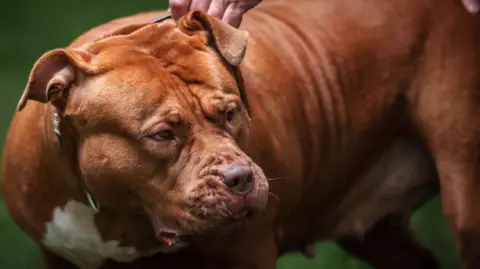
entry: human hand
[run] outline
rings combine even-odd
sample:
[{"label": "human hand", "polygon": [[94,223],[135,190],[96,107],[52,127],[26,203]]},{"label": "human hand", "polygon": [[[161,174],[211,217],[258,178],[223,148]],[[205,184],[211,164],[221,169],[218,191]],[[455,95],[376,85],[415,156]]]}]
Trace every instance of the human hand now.
[{"label": "human hand", "polygon": [[[169,0],[170,11],[173,18],[177,20],[191,9],[197,8],[206,12],[210,15],[222,20],[223,22],[227,23],[236,28],[238,28],[241,22],[243,14],[250,9],[254,7],[263,0]],[[472,2],[473,0],[467,0]]]},{"label": "human hand", "polygon": [[465,8],[471,13],[479,13],[480,9],[480,0],[462,0],[462,2]]}]

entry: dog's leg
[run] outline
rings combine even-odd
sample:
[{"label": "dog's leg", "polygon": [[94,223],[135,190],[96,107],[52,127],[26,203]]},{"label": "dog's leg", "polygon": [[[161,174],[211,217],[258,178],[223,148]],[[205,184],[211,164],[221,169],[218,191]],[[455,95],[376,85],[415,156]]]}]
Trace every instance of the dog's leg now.
[{"label": "dog's leg", "polygon": [[[448,42],[430,42],[443,45],[438,48],[449,53],[439,53],[427,56],[438,61],[433,60],[422,69],[427,73],[421,76],[407,96],[412,109],[411,113],[417,130],[424,139],[434,159],[440,181],[442,204],[443,211],[455,235],[464,267],[469,269],[480,268],[480,168],[479,164],[480,152],[480,53],[474,54],[480,44],[466,41],[464,36],[460,35],[451,36]],[[463,26],[467,30],[459,32],[462,34],[471,33],[467,26]],[[445,41],[445,37],[440,40]]]},{"label": "dog's leg", "polygon": [[463,93],[459,90],[452,96],[443,96],[444,100],[432,100],[431,109],[442,108],[446,110],[426,113],[432,115],[429,120],[424,121],[424,125],[427,142],[434,157],[439,176],[441,189],[442,207],[450,226],[454,231],[459,249],[465,268],[480,268],[480,172],[479,168],[480,116],[480,103],[472,104],[477,98],[474,93],[463,101],[458,100]]},{"label": "dog's leg", "polygon": [[427,249],[422,246],[417,242],[408,226],[408,222],[402,221],[398,216],[389,216],[378,224],[368,233],[362,239],[353,237],[341,239],[338,242],[342,247],[353,255],[367,262],[376,269],[433,269],[440,268],[436,260]]}]

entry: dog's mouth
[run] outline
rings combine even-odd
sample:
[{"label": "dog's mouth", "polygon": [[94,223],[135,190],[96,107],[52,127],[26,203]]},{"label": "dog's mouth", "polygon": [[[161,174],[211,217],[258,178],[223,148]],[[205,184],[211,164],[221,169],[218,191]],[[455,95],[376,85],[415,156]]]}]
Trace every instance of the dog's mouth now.
[{"label": "dog's mouth", "polygon": [[208,233],[217,232],[221,234],[228,234],[233,232],[237,229],[247,224],[251,220],[255,218],[255,214],[251,211],[246,210],[241,213],[237,214],[230,219],[222,223],[218,223],[217,225],[213,225],[208,228],[203,229],[203,231],[192,232],[180,231],[160,231],[156,233],[156,237],[159,242],[168,247],[172,247],[189,244],[192,241],[198,236],[203,235]]},{"label": "dog's mouth", "polygon": [[247,195],[244,197],[232,197],[220,199],[217,195],[214,200],[213,197],[207,196],[197,200],[195,204],[190,207],[180,214],[182,217],[177,216],[175,223],[174,228],[167,228],[161,223],[153,221],[156,238],[162,245],[173,248],[186,245],[195,240],[195,238],[208,234],[227,234],[231,233],[245,225],[250,221],[255,219],[260,215],[264,208],[264,204],[261,197]]},{"label": "dog's mouth", "polygon": [[252,211],[243,211],[241,215],[237,215],[230,223],[228,223],[219,229],[220,234],[228,234],[233,232],[239,228],[248,224],[248,222],[258,217],[258,214],[257,214]]},{"label": "dog's mouth", "polygon": [[247,210],[243,210],[242,212],[237,213],[229,218],[221,222],[217,221],[213,224],[209,225],[207,224],[203,225],[203,228],[197,228],[196,231],[177,230],[167,229],[159,229],[155,234],[158,241],[163,245],[174,248],[174,247],[187,245],[197,237],[208,233],[217,232],[221,234],[228,234],[233,232],[237,229],[247,224],[250,220],[255,218],[256,214],[252,211]]},{"label": "dog's mouth", "polygon": [[199,232],[196,233],[209,233],[213,232],[228,233],[246,224],[251,220],[255,219],[261,215],[265,207],[265,202],[262,195],[257,192],[253,192],[242,196],[236,195],[226,195],[221,193],[211,196],[206,195],[199,199],[189,211],[190,215],[194,217],[198,222],[199,225],[194,228]]},{"label": "dog's mouth", "polygon": [[161,224],[160,225],[154,221],[152,222],[155,235],[157,241],[161,243],[161,245],[165,246],[173,250],[187,245],[191,242],[193,237],[196,234],[192,232],[185,229],[180,228],[176,224],[177,228],[168,228]]},{"label": "dog's mouth", "polygon": [[[153,225],[156,239],[164,246],[172,247],[195,242],[207,235],[229,234],[261,216],[267,206],[268,190],[268,182],[262,173],[256,172],[250,186],[229,182],[231,186],[214,174],[205,175],[199,184],[185,191],[185,196],[173,203],[150,203],[148,214]],[[237,178],[239,173],[244,171],[235,167],[231,171]],[[247,191],[239,191],[239,189],[247,189]],[[238,180],[247,182],[244,178]]]},{"label": "dog's mouth", "polygon": [[175,245],[184,244],[188,243],[191,239],[191,235],[176,233],[178,232],[173,232],[161,231],[163,232],[158,232],[156,235],[157,239],[164,245],[168,246],[169,247],[174,247]]}]

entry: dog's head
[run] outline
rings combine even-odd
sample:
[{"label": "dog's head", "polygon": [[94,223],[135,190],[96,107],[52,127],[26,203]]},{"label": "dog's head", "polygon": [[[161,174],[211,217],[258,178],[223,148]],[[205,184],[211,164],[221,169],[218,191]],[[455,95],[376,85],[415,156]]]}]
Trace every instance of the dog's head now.
[{"label": "dog's head", "polygon": [[245,54],[248,37],[246,32],[233,28],[195,9],[176,23],[172,21],[145,25],[129,33],[113,35],[76,49],[57,49],[46,53],[35,63],[27,86],[18,106],[20,111],[29,99],[52,104],[61,114],[62,122],[68,122],[75,135],[75,164],[79,169],[80,178],[95,199],[104,207],[121,214],[145,214],[151,222],[158,238],[167,243],[177,240],[179,236],[197,234],[227,227],[261,213],[267,204],[268,184],[262,171],[242,150],[240,146],[248,134],[249,116],[239,90],[239,82],[234,74]]}]

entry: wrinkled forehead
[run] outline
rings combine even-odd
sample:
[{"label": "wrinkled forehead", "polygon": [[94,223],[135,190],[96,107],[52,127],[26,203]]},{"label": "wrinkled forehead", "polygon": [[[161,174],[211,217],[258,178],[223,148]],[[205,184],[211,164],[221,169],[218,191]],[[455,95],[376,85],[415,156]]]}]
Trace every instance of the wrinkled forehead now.
[{"label": "wrinkled forehead", "polygon": [[[98,67],[99,70],[110,70],[124,67],[128,65],[155,65],[164,67],[173,74],[178,76],[182,79],[188,81],[197,80],[201,79],[207,81],[215,80],[220,75],[228,75],[228,65],[216,51],[211,47],[207,45],[209,38],[206,31],[200,32],[194,35],[188,35],[177,28],[172,21],[156,24],[148,24],[133,32],[128,34],[119,35],[108,37],[82,48],[92,56],[92,64]],[[219,73],[227,71],[227,74],[219,74]]]},{"label": "wrinkled forehead", "polygon": [[[202,113],[194,102],[204,102],[210,96],[214,98],[226,94],[232,94],[238,91],[235,79],[225,63],[217,53],[203,44],[198,44],[196,37],[190,37],[172,28],[167,31],[158,31],[160,28],[148,26],[146,30],[141,28],[139,36],[129,35],[112,38],[89,48],[94,56],[91,60],[93,64],[101,67],[105,72],[101,74],[92,76],[86,79],[84,89],[81,95],[82,110],[81,114],[88,115],[91,124],[102,124],[102,119],[127,121],[130,125],[141,121],[153,113],[165,113],[172,110],[185,114]],[[157,33],[164,32],[163,36]]]},{"label": "wrinkled forehead", "polygon": [[[179,81],[173,77],[166,71],[158,70],[154,73],[145,68],[141,68],[136,66],[126,66],[126,67],[114,69],[102,75],[93,77],[86,80],[84,85],[76,96],[79,100],[75,114],[84,120],[85,128],[106,128],[139,129],[145,120],[155,114],[161,114],[173,109],[178,109],[186,107],[184,103],[184,98],[178,98]],[[182,114],[191,113],[189,110],[182,109]]]},{"label": "wrinkled forehead", "polygon": [[111,119],[116,117],[116,115],[127,116],[126,120],[133,120],[141,118],[157,109],[161,105],[182,106],[182,99],[178,98],[179,89],[184,87],[184,83],[167,72],[158,67],[155,73],[143,66],[138,66],[133,65],[116,68],[104,74],[87,79],[81,96],[82,110],[82,114],[95,115],[99,118],[104,115]]}]

